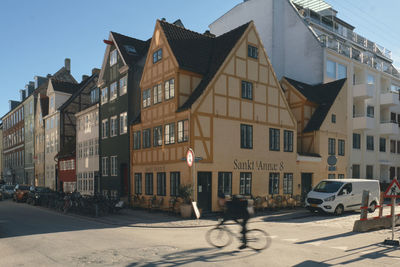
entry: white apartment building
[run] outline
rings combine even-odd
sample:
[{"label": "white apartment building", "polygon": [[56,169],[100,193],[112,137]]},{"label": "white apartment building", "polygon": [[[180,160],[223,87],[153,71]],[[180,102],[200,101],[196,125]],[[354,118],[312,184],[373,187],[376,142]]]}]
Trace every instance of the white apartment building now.
[{"label": "white apartment building", "polygon": [[246,0],[227,12],[209,26],[212,33],[218,36],[250,20],[254,21],[279,79],[285,76],[309,84],[324,83],[347,77],[347,123],[348,141],[345,150],[348,163],[347,170],[347,177],[378,179],[384,182],[389,182],[391,177],[400,176],[400,104],[399,100],[400,80],[400,74],[394,66],[389,50],[355,33],[355,27],[340,19],[333,7],[321,0]]},{"label": "white apartment building", "polygon": [[99,165],[99,105],[96,104],[80,112],[75,114],[77,125],[76,139],[77,163],[76,167],[77,179],[77,190],[83,195],[94,195],[95,191],[96,180],[98,179]]}]

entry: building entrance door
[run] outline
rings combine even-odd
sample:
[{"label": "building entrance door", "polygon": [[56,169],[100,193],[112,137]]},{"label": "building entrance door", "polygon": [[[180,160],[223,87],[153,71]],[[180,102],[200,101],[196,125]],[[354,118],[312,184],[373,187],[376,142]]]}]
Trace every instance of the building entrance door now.
[{"label": "building entrance door", "polygon": [[212,197],[211,193],[211,189],[212,173],[210,172],[198,172],[197,194],[198,209],[202,209],[203,213],[205,211],[211,211],[211,201]]},{"label": "building entrance door", "polygon": [[312,187],[312,173],[301,173],[301,201],[304,202],[306,197],[307,197],[308,192],[311,191]]}]

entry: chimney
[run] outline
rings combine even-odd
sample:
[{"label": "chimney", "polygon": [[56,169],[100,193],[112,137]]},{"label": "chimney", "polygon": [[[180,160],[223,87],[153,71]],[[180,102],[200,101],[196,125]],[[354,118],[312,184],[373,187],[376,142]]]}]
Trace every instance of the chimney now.
[{"label": "chimney", "polygon": [[17,107],[20,103],[19,101],[11,100],[9,100],[9,107],[10,111]]},{"label": "chimney", "polygon": [[26,96],[26,91],[23,89],[21,89],[20,92],[20,100],[21,102],[25,100]]},{"label": "chimney", "polygon": [[89,78],[89,76],[87,75],[82,75],[82,82]]},{"label": "chimney", "polygon": [[179,19],[177,20],[173,23],[176,27],[177,26],[183,28],[185,28],[181,20]]},{"label": "chimney", "polygon": [[161,21],[166,22],[166,18],[161,18]]},{"label": "chimney", "polygon": [[100,73],[100,69],[96,68],[93,68],[92,71],[92,75],[98,74],[97,75]]},{"label": "chimney", "polygon": [[71,69],[71,60],[69,58],[65,58],[65,66],[64,66],[66,70],[70,73]]},{"label": "chimney", "polygon": [[29,82],[29,83],[25,85],[25,87],[26,97],[30,96],[32,94],[35,89],[35,83],[32,81]]},{"label": "chimney", "polygon": [[47,82],[47,78],[45,77],[39,76],[35,76],[34,78],[35,82],[34,87],[36,89],[44,83]]},{"label": "chimney", "polygon": [[209,30],[206,30],[203,35],[214,38],[216,36],[209,31]]}]

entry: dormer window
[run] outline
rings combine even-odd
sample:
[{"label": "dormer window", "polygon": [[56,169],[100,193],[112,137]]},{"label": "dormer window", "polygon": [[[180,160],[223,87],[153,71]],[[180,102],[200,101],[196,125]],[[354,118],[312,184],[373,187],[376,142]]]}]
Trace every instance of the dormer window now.
[{"label": "dormer window", "polygon": [[117,51],[116,49],[114,50],[110,53],[110,66],[112,66],[117,63]]},{"label": "dormer window", "polygon": [[258,48],[254,46],[250,45],[248,45],[248,57],[250,57],[256,59],[258,58]]},{"label": "dormer window", "polygon": [[50,108],[54,108],[54,96],[51,96],[50,99]]},{"label": "dormer window", "polygon": [[159,49],[153,53],[153,63],[155,63],[161,60],[162,58],[162,49]]}]

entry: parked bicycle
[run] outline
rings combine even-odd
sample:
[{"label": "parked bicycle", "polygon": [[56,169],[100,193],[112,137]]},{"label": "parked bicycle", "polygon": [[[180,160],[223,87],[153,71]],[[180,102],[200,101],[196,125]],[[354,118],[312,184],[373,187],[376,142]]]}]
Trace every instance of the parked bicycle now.
[{"label": "parked bicycle", "polygon": [[[236,237],[241,242],[242,234],[231,231],[227,225],[223,224],[222,225],[218,225],[214,228],[210,229],[206,234],[206,239],[209,244],[213,246],[218,248],[222,248],[228,246],[232,241],[232,237]],[[271,243],[271,238],[268,233],[260,229],[251,229],[246,231],[247,243],[247,247],[257,251],[263,250],[269,247]]]}]

